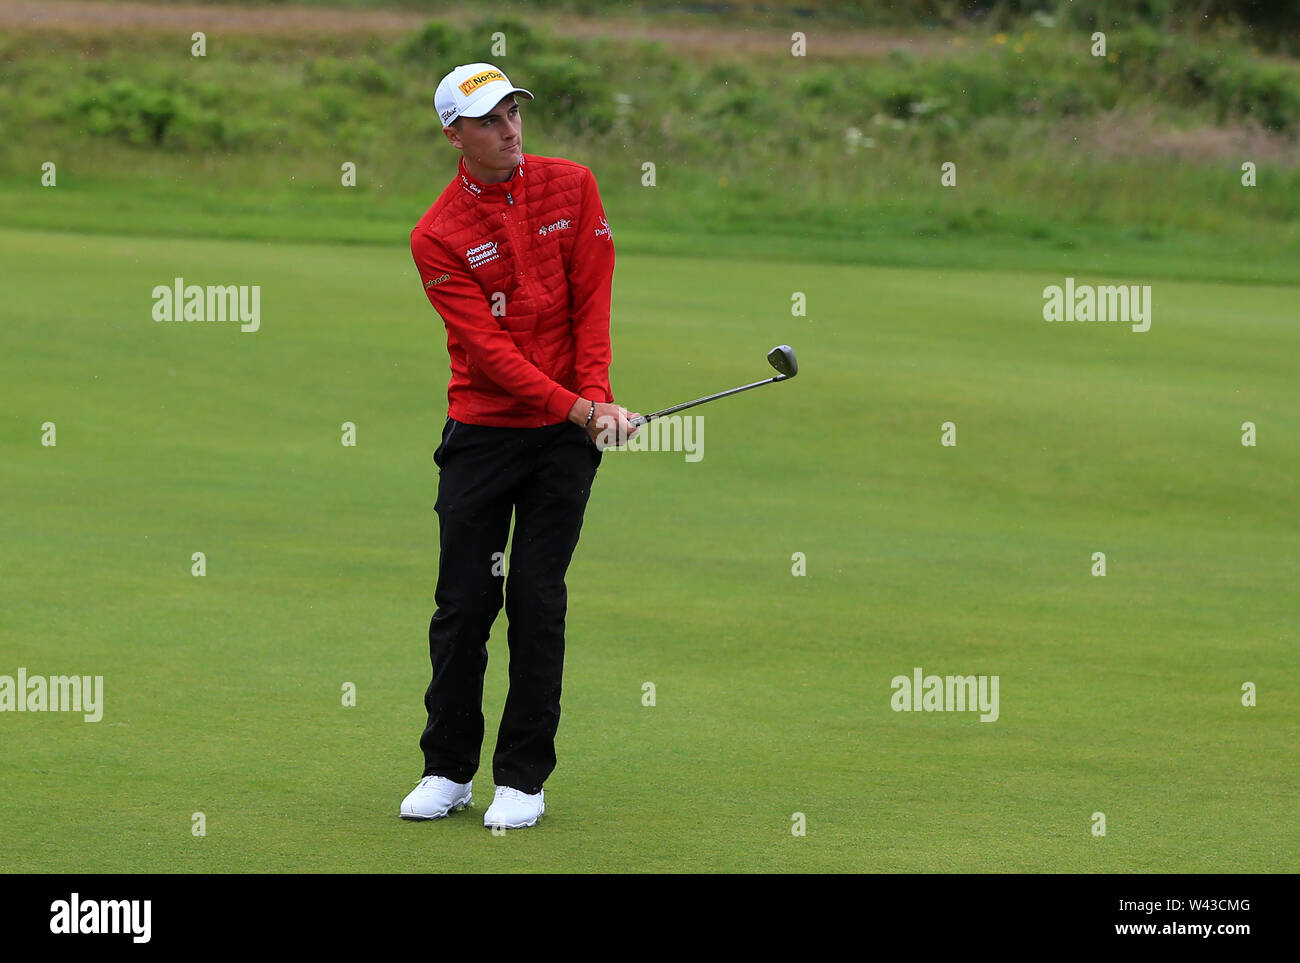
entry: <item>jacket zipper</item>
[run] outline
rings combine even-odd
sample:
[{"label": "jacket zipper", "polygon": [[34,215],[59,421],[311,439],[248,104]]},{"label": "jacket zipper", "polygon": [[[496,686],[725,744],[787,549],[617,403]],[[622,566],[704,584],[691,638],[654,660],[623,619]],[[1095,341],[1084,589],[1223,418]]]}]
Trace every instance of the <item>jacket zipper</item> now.
[{"label": "jacket zipper", "polygon": [[[534,287],[526,256],[525,247],[508,212],[503,212],[503,216],[509,237],[515,250],[516,262],[523,271],[523,284],[530,289],[538,311],[542,303],[539,293]],[[506,191],[506,197],[509,205],[513,207],[514,203],[511,191]]]}]

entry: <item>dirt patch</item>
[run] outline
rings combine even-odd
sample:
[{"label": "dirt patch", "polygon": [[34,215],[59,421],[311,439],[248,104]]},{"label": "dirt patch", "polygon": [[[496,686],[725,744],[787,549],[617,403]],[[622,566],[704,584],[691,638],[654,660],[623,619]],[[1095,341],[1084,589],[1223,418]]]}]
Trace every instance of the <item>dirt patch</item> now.
[{"label": "dirt patch", "polygon": [[1294,140],[1265,129],[1251,120],[1223,126],[1204,125],[1188,128],[1177,128],[1162,124],[1154,116],[1115,111],[1073,127],[1065,134],[1077,138],[1080,145],[1087,145],[1090,155],[1105,160],[1156,157],[1188,162],[1225,161],[1266,163],[1287,168],[1295,167],[1300,161]]},{"label": "dirt patch", "polygon": [[[0,0],[0,26],[14,29],[37,27],[75,29],[87,28],[192,32],[296,33],[333,34],[410,32],[435,18],[462,25],[477,19],[455,9],[433,13],[305,7],[257,7],[216,5],[85,2],[81,0]],[[768,27],[688,26],[655,22],[654,17],[580,18],[569,16],[531,18],[524,15],[519,19],[546,24],[557,33],[586,38],[644,39],[659,42],[673,50],[732,50],[742,52],[789,51],[792,31]],[[800,28],[806,34],[808,55],[878,57],[899,49],[919,54],[940,50],[944,41],[937,37],[918,37],[811,23]]]},{"label": "dirt patch", "polygon": [[135,3],[69,2],[62,0],[0,0],[0,24],[11,27],[118,28],[124,30],[148,29],[165,31],[224,30],[230,32],[315,32],[342,33],[359,29],[378,31],[404,31],[417,27],[430,18],[406,12],[349,10],[318,8],[219,6]]}]

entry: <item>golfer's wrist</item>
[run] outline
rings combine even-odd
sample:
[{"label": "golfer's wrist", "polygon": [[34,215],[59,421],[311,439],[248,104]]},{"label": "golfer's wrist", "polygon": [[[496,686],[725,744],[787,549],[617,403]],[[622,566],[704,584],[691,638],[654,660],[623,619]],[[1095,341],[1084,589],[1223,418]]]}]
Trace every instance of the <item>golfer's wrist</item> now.
[{"label": "golfer's wrist", "polygon": [[584,426],[592,409],[593,403],[589,400],[579,397],[575,401],[569,413],[568,419],[576,424],[580,426]]}]

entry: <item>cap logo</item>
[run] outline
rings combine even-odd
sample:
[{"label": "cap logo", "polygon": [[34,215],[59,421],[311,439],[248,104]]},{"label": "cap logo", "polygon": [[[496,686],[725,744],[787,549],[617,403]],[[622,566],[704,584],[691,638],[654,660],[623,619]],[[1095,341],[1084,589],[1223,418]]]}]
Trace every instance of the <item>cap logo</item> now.
[{"label": "cap logo", "polygon": [[505,80],[504,74],[497,70],[489,70],[478,73],[460,84],[459,88],[463,95],[467,96],[478,88],[495,80]]}]

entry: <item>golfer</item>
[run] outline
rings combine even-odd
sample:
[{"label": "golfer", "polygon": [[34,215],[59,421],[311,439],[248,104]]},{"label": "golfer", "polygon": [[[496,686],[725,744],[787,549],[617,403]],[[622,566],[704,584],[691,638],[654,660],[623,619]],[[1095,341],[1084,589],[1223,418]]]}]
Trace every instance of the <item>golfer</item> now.
[{"label": "golfer", "polygon": [[[635,436],[628,411],[614,403],[609,379],[611,287],[615,256],[611,234],[592,171],[568,160],[523,154],[519,98],[534,100],[491,63],[456,66],[439,84],[434,100],[448,141],[461,153],[457,175],[412,230],[412,250],[427,296],[445,324],[451,372],[448,416],[437,451],[440,557],[429,643],[432,677],[424,699],[428,720],[420,741],[424,756],[424,776],[400,805],[402,819],[437,819],[470,805],[485,730],[481,705],[490,629],[504,602],[508,623],[509,687],[493,758],[495,798],[483,817],[485,827],[533,827],[545,810],[543,784],[556,766],[554,742],[559,720],[567,600],[565,580],[603,448]],[[507,566],[505,552],[513,514],[515,528]]]}]

